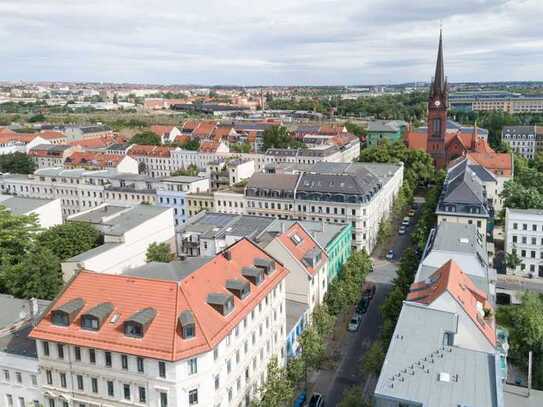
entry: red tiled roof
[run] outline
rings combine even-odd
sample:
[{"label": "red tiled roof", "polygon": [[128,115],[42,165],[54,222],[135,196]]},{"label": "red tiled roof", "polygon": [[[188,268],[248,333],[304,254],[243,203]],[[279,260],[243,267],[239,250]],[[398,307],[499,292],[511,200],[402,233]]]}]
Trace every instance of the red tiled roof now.
[{"label": "red tiled roof", "polygon": [[184,144],[191,140],[191,137],[187,135],[180,135],[175,137],[174,142],[181,143],[179,144]]},{"label": "red tiled roof", "polygon": [[71,141],[67,143],[73,145],[78,145],[85,148],[103,148],[108,146],[112,144],[125,142],[126,139],[117,135],[104,135],[106,136],[101,136],[84,139]]},{"label": "red tiled roof", "polygon": [[479,305],[483,309],[493,309],[485,293],[478,289],[472,281],[453,260],[449,260],[425,281],[418,282],[411,285],[407,300],[423,304],[429,305],[442,295],[446,291],[454,298],[490,343],[495,347],[496,341],[496,337],[494,320],[483,319],[481,315]]},{"label": "red tiled roof", "polygon": [[127,154],[131,156],[143,156],[164,157],[170,157],[172,147],[152,145],[145,145],[133,144],[128,150]]},{"label": "red tiled roof", "polygon": [[468,152],[467,158],[476,162],[495,174],[497,175],[512,176],[513,170],[513,155],[509,153],[481,152]]},{"label": "red tiled roof", "polygon": [[150,127],[150,130],[158,136],[161,137],[166,134],[169,134],[174,128],[174,126],[154,125]]},{"label": "red tiled roof", "polygon": [[217,126],[217,122],[212,122],[204,121],[199,123],[197,127],[193,130],[192,135],[198,137],[210,137],[214,130]]},{"label": "red tiled roof", "polygon": [[[170,361],[179,360],[209,351],[228,335],[287,275],[287,270],[277,262],[275,271],[265,277],[263,282],[258,287],[250,283],[250,295],[242,300],[234,295],[234,310],[224,317],[206,302],[209,293],[229,293],[225,287],[227,279],[247,280],[241,275],[242,268],[253,265],[256,258],[272,259],[265,252],[247,239],[242,239],[229,248],[231,260],[220,254],[210,261],[180,281],[170,281],[122,275],[112,275],[82,271],[70,282],[31,333],[32,338],[101,349]],[[154,308],[156,315],[142,339],[124,336],[122,323],[133,314],[147,307]],[[114,310],[97,332],[80,329],[80,316],[97,305],[106,302],[113,303]],[[69,327],[60,327],[52,324],[51,311],[75,298],[82,298],[86,303]],[[187,340],[181,337],[178,324],[178,316],[185,310],[192,310],[196,330],[195,337]],[[117,322],[111,324],[111,315],[120,315]]]},{"label": "red tiled roof", "polygon": [[216,152],[218,147],[219,147],[220,143],[216,141],[204,140],[200,143],[199,150],[201,152],[205,152],[207,153]]},{"label": "red tiled roof", "polygon": [[427,151],[427,134],[419,132],[408,132],[405,137],[406,143],[409,149]]},{"label": "red tiled roof", "polygon": [[40,137],[47,140],[51,140],[56,139],[65,138],[65,137],[64,133],[58,131],[48,130],[44,130],[46,131],[42,131],[37,135]]},{"label": "red tiled roof", "polygon": [[[279,241],[286,247],[289,252],[293,254],[296,259],[303,263],[309,274],[314,275],[322,262],[326,258],[326,254],[321,250],[321,260],[315,267],[311,267],[303,261],[304,257],[309,251],[319,247],[315,240],[311,236],[300,224],[296,222],[285,232],[278,236]],[[296,239],[295,235],[302,240],[297,244],[293,241]]]},{"label": "red tiled roof", "polygon": [[69,164],[73,166],[79,166],[90,165],[101,168],[112,168],[117,166],[118,164],[124,157],[119,155],[113,154],[100,153],[88,152],[75,152],[68,156],[65,160],[65,164]]}]

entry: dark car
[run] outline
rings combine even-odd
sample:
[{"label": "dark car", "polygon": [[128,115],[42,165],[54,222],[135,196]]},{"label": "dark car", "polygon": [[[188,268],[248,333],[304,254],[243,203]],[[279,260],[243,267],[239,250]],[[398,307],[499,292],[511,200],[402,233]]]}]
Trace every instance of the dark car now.
[{"label": "dark car", "polygon": [[365,282],[363,288],[363,292],[362,296],[368,298],[369,300],[373,299],[374,296],[376,292],[376,285],[373,283],[369,282]]},{"label": "dark car", "polygon": [[357,311],[359,314],[363,314],[367,312],[369,305],[370,299],[367,297],[362,297],[357,306]]},{"label": "dark car", "polygon": [[319,393],[314,393],[311,398],[309,402],[308,407],[324,407],[324,400],[323,396]]}]

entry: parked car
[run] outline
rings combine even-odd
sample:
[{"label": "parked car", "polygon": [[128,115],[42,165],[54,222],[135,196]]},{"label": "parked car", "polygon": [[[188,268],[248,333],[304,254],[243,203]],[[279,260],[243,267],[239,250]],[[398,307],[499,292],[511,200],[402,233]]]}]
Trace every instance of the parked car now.
[{"label": "parked car", "polygon": [[370,265],[369,272],[373,272],[374,270],[374,265],[373,260]]},{"label": "parked car", "polygon": [[413,202],[411,206],[412,209],[416,210],[418,207],[417,203]]},{"label": "parked car", "polygon": [[369,282],[365,282],[363,286],[363,293],[362,295],[370,300],[373,299],[374,296],[376,292],[376,285],[373,283]]},{"label": "parked car", "polygon": [[415,216],[416,212],[414,209],[410,209],[408,212],[408,216],[411,217]]},{"label": "parked car", "polygon": [[357,305],[356,312],[359,314],[363,314],[367,312],[369,306],[370,298],[368,297],[362,297]]},{"label": "parked car", "polygon": [[360,323],[361,318],[359,314],[355,313],[352,317],[348,325],[348,328],[347,328],[349,332],[355,332],[359,329]]},{"label": "parked car", "polygon": [[295,400],[293,406],[294,407],[300,407],[304,406],[306,399],[306,394],[305,392],[301,392]]},{"label": "parked car", "polygon": [[313,393],[309,402],[308,407],[324,407],[324,400],[323,396],[319,393]]},{"label": "parked car", "polygon": [[400,226],[398,233],[400,235],[404,235],[406,232],[406,227],[402,225],[403,226]]},{"label": "parked car", "polygon": [[407,215],[407,217],[404,217],[402,222],[402,226],[405,226],[406,227],[410,225],[410,219]]},{"label": "parked car", "polygon": [[394,253],[392,249],[390,249],[387,254],[386,257],[387,260],[392,260],[394,257]]}]

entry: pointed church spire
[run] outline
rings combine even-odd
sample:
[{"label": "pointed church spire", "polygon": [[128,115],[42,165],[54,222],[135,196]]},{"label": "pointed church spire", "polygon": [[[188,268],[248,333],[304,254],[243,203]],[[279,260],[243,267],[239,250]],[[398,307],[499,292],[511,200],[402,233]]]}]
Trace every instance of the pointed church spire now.
[{"label": "pointed church spire", "polygon": [[435,96],[444,95],[446,92],[446,82],[444,70],[443,50],[442,31],[440,28],[439,45],[437,59],[435,74],[434,79],[432,86],[432,94]]}]

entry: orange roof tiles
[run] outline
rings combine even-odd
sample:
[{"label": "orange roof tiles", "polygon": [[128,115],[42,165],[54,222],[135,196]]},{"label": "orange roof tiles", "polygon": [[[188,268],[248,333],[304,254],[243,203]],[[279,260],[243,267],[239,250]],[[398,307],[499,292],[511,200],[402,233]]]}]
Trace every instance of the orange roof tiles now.
[{"label": "orange roof tiles", "polygon": [[150,127],[150,130],[158,136],[161,137],[166,134],[168,134],[173,130],[175,126],[155,125],[154,125]]},{"label": "orange roof tiles", "polygon": [[89,138],[78,140],[68,142],[68,144],[74,145],[78,145],[85,148],[103,148],[108,146],[112,144],[119,143],[126,141],[125,139],[119,136],[113,135],[102,136]]},{"label": "orange roof tiles", "polygon": [[169,157],[171,153],[172,147],[152,145],[147,145],[133,144],[128,150],[127,154],[131,156],[143,156],[164,157]]},{"label": "orange roof tiles", "polygon": [[219,142],[215,141],[214,141],[205,140],[200,143],[199,152],[203,152],[207,153],[216,152],[220,144]]},{"label": "orange roof tiles", "polygon": [[65,163],[74,166],[82,166],[89,165],[101,168],[111,168],[116,167],[119,163],[124,157],[114,154],[99,153],[87,152],[74,152],[69,156],[65,159]]},{"label": "orange roof tiles", "polygon": [[197,127],[193,130],[192,135],[198,137],[210,137],[213,132],[217,126],[217,122],[212,122],[204,121],[199,123]]},{"label": "orange roof tiles", "polygon": [[[250,283],[250,295],[242,300],[234,295],[234,310],[224,316],[206,302],[209,293],[229,293],[225,287],[227,279],[245,279],[241,273],[242,268],[253,265],[256,258],[273,259],[248,239],[242,239],[230,247],[231,260],[220,254],[180,281],[162,280],[122,275],[111,275],[82,271],[72,280],[32,331],[31,338],[66,343],[170,361],[179,360],[209,351],[228,335],[287,275],[287,270],[277,261],[275,271],[265,277],[259,287]],[[147,307],[153,308],[157,314],[142,339],[124,336],[122,323],[133,314]],[[80,316],[95,306],[105,302],[111,302],[115,309],[97,332],[80,329]],[[76,298],[82,298],[86,303],[69,327],[60,327],[51,323],[51,311]],[[196,330],[195,337],[187,340],[182,338],[179,332],[178,317],[185,310],[192,310]],[[111,315],[119,314],[118,322],[111,323]]]},{"label": "orange roof tiles", "polygon": [[447,292],[454,298],[490,343],[495,346],[496,342],[496,337],[494,320],[483,319],[481,315],[481,309],[493,309],[488,299],[486,294],[477,288],[472,281],[453,260],[449,260],[425,281],[417,282],[411,285],[407,300],[428,305],[432,303],[444,293]]},{"label": "orange roof tiles", "polygon": [[467,158],[476,162],[490,171],[497,175],[512,176],[513,172],[513,155],[509,153],[483,152],[468,152]]},{"label": "orange roof tiles", "polygon": [[57,131],[50,130],[46,130],[39,133],[38,132],[38,136],[44,139],[49,140],[65,138],[65,137],[64,133]]},{"label": "orange roof tiles", "polygon": [[415,150],[427,151],[427,134],[418,132],[408,132],[405,137],[406,143],[409,148]]},{"label": "orange roof tiles", "polygon": [[183,145],[184,144],[191,140],[191,137],[187,135],[180,135],[175,137],[174,142],[178,143]]},{"label": "orange roof tiles", "polygon": [[[279,240],[287,250],[293,254],[296,259],[303,263],[309,274],[314,275],[322,262],[327,256],[311,236],[300,224],[296,222],[288,229],[278,237]],[[310,251],[317,248],[319,248],[321,252],[321,259],[314,268],[310,266],[303,261],[306,254]],[[300,241],[297,245],[294,241],[300,239]]]}]

